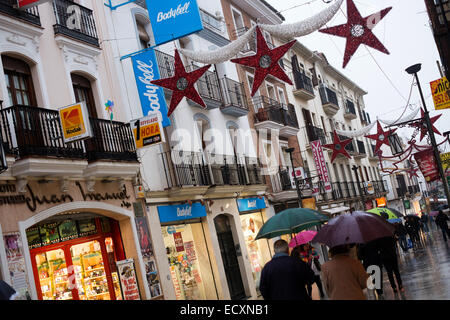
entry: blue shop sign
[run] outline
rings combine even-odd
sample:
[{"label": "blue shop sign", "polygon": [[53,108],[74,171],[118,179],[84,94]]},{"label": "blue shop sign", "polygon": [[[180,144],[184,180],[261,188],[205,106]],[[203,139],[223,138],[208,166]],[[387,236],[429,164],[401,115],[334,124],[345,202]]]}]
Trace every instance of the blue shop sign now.
[{"label": "blue shop sign", "polygon": [[180,205],[158,206],[157,208],[159,216],[160,222],[163,223],[178,221],[186,220],[204,217],[207,215],[205,206],[200,203],[193,203],[192,205],[186,204]]},{"label": "blue shop sign", "polygon": [[155,43],[154,46],[156,46],[178,39],[196,32],[203,30],[202,22],[198,5],[196,0],[146,0],[147,6]]},{"label": "blue shop sign", "polygon": [[156,113],[161,114],[162,124],[163,127],[170,126],[171,122],[167,115],[168,113],[168,109],[163,88],[150,83],[151,81],[160,79],[160,75],[155,53],[154,49],[149,49],[141,53],[133,56],[132,57],[132,63],[141,104],[141,108],[143,112],[143,117],[147,116],[151,113]]},{"label": "blue shop sign", "polygon": [[266,208],[266,204],[265,199],[264,197],[260,198],[253,198],[239,199],[237,200],[238,208],[239,212],[244,212],[258,210],[264,209]]}]

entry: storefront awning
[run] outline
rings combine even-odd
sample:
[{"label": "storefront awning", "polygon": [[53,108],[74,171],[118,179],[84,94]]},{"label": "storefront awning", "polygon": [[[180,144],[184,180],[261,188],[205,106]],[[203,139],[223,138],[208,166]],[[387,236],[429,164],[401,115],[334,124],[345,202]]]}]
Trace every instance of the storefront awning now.
[{"label": "storefront awning", "polygon": [[337,207],[327,208],[323,208],[320,210],[330,214],[334,214],[342,212],[349,210],[350,210],[350,208],[345,206],[341,206]]}]

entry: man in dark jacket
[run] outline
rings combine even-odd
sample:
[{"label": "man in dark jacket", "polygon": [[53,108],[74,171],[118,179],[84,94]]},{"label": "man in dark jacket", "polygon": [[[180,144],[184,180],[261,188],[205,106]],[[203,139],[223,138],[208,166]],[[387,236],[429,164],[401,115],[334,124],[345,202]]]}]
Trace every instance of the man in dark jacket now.
[{"label": "man in dark jacket", "polygon": [[287,242],[283,240],[277,240],[274,245],[274,250],[275,254],[270,262],[267,263],[262,270],[260,284],[260,292],[265,300],[310,300],[310,299],[306,291],[306,285],[314,283],[314,273],[310,267],[304,262],[299,259],[289,256],[289,247]]},{"label": "man in dark jacket", "polygon": [[380,283],[381,287],[375,289],[380,299],[384,298],[383,297],[383,277],[382,268],[383,266],[381,256],[379,250],[375,241],[372,241],[365,244],[360,244],[358,247],[358,259],[362,261],[363,265],[366,270],[371,266],[378,266],[380,269],[381,275]]},{"label": "man in dark jacket", "polygon": [[396,223],[395,226],[396,230],[395,231],[395,235],[398,237],[400,246],[404,252],[408,251],[408,246],[406,238],[407,234],[408,234],[406,229],[402,222],[398,222],[400,223]]},{"label": "man in dark jacket", "polygon": [[[388,275],[389,281],[394,292],[394,293],[398,293],[397,289],[403,292],[404,291],[399,269],[397,255],[396,246],[396,242],[394,237],[386,237],[375,240],[379,249],[381,259],[384,266]],[[397,286],[394,279],[394,274],[397,281],[398,287]]]},{"label": "man in dark jacket", "polygon": [[442,231],[445,243],[446,241],[447,243],[447,236],[449,236],[450,238],[450,232],[447,221],[449,221],[449,219],[447,215],[442,212],[444,211],[440,210],[438,215],[436,216],[435,221],[437,225],[438,226],[439,226]]}]

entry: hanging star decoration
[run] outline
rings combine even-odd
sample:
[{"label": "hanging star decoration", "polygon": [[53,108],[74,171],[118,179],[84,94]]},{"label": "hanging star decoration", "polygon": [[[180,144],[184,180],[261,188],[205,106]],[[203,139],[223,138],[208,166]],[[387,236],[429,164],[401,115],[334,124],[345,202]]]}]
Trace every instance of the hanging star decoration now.
[{"label": "hanging star decoration", "polygon": [[251,96],[253,97],[264,80],[269,74],[291,85],[293,84],[279,64],[279,61],[296,42],[295,40],[273,49],[270,49],[259,27],[256,28],[257,36],[257,51],[256,55],[231,60],[231,62],[250,67],[255,69],[255,74]]},{"label": "hanging star decoration", "polygon": [[111,122],[114,118],[113,110],[114,104],[114,102],[110,100],[108,100],[105,104],[106,108],[104,109],[109,112],[110,116],[110,117]]},{"label": "hanging star decoration", "polygon": [[332,156],[331,162],[334,162],[335,158],[340,154],[344,155],[345,156],[351,160],[351,156],[350,156],[345,148],[349,143],[351,143],[353,139],[349,139],[341,141],[339,137],[336,132],[335,130],[334,133],[334,140],[333,144],[327,144],[322,146],[333,151]]},{"label": "hanging star decoration", "polygon": [[[424,137],[428,135],[428,130],[427,126],[425,122],[425,114],[423,109],[421,107],[421,119],[418,121],[411,124],[410,125],[411,127],[418,128],[420,132],[421,136],[420,138],[420,142],[422,141]],[[443,115],[441,114],[433,117],[430,117],[430,120],[432,127],[433,132],[439,135],[441,135],[441,134],[438,129],[434,126],[434,123]]]},{"label": "hanging star decoration", "polygon": [[150,81],[151,83],[156,85],[173,91],[168,114],[170,116],[184,97],[190,99],[204,108],[206,108],[206,104],[198,93],[194,85],[203,74],[209,69],[211,65],[207,65],[191,72],[186,72],[185,68],[178,52],[178,50],[175,50],[175,70],[174,77]]},{"label": "hanging star decoration", "polygon": [[414,176],[418,178],[419,178],[418,174],[416,173],[420,170],[417,168],[411,167],[413,168],[411,168],[406,172],[410,175],[409,176],[411,180]]},{"label": "hanging star decoration", "polygon": [[389,136],[390,136],[398,129],[393,129],[386,131],[384,131],[379,121],[377,121],[377,133],[375,134],[364,136],[367,138],[374,140],[376,140],[375,152],[377,155],[379,151],[383,144],[384,145],[390,146]]},{"label": "hanging star decoration", "polygon": [[389,7],[379,12],[363,18],[352,0],[347,0],[347,23],[345,24],[319,30],[320,32],[346,38],[347,39],[344,57],[343,67],[344,69],[361,44],[367,45],[384,53],[389,55],[389,51],[385,47],[373,33],[372,30],[387,14],[393,7]]}]

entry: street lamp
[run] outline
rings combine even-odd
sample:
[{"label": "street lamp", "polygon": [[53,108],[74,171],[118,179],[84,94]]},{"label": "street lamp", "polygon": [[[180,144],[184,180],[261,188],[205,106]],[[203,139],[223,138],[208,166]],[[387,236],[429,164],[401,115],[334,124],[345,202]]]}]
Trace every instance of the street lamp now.
[{"label": "street lamp", "polygon": [[435,158],[439,172],[444,188],[447,200],[447,203],[450,203],[450,196],[449,187],[446,181],[446,178],[443,169],[441,160],[434,133],[432,124],[431,123],[428,109],[427,108],[422,90],[419,79],[417,74],[421,69],[421,63],[408,67],[405,71],[409,74],[414,75],[416,80],[421,98],[425,113],[425,121],[433,150]]},{"label": "street lamp", "polygon": [[292,153],[294,152],[295,148],[288,148],[284,150],[286,151],[285,152],[289,153],[292,167],[292,171],[294,178],[295,183],[298,196],[299,208],[302,208],[302,192],[301,192],[298,179],[296,175],[294,166]]}]

